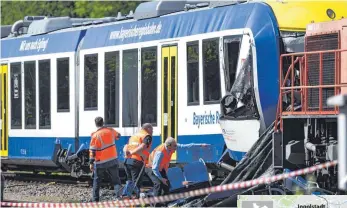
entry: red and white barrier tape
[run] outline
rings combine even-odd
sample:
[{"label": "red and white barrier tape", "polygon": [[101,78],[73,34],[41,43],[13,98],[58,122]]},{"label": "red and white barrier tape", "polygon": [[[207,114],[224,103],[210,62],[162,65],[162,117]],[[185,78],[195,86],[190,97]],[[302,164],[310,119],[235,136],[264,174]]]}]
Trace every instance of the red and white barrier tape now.
[{"label": "red and white barrier tape", "polygon": [[206,195],[211,193],[220,192],[239,189],[246,188],[261,184],[269,183],[285,179],[291,177],[293,177],[313,172],[320,169],[326,168],[337,165],[338,161],[333,161],[322,164],[291,172],[277,175],[269,177],[264,177],[248,181],[241,182],[232,184],[228,184],[196,190],[186,192],[182,193],[172,194],[164,196],[144,198],[129,200],[113,201],[92,203],[19,203],[1,202],[1,206],[22,207],[52,207],[56,208],[65,207],[119,207],[138,205],[161,203],[175,200],[185,198]]}]

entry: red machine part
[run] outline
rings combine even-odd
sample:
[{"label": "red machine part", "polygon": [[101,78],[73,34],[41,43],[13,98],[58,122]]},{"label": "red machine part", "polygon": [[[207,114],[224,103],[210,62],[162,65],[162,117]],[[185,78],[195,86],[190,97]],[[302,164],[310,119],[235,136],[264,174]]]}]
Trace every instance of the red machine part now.
[{"label": "red machine part", "polygon": [[[280,121],[280,129],[283,130],[282,116],[288,116],[303,115],[307,116],[314,115],[337,115],[339,111],[338,107],[329,107],[326,100],[330,97],[341,94],[347,94],[347,19],[343,19],[336,21],[308,24],[305,39],[305,52],[301,53],[281,54],[279,72],[280,78],[280,93],[277,111],[276,122]],[[283,111],[283,101],[285,95],[291,100],[291,109]],[[294,109],[295,101],[300,96],[300,100],[301,110]],[[299,84],[293,81],[298,72]],[[286,70],[285,62],[289,66]],[[276,130],[279,128],[275,125]]]}]

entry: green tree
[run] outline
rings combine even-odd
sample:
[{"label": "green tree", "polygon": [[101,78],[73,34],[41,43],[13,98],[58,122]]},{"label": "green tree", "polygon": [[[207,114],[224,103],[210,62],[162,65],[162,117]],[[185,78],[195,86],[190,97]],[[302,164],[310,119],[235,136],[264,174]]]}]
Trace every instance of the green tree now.
[{"label": "green tree", "polygon": [[77,16],[80,17],[101,18],[99,17],[115,16],[120,12],[124,15],[129,13],[131,9],[132,10],[134,11],[139,4],[142,2],[139,1],[115,2],[89,1],[77,1],[79,2],[75,2],[75,11]]},{"label": "green tree", "polygon": [[137,1],[76,1],[78,2],[70,1],[1,1],[1,25],[9,25],[13,24],[16,20],[22,20],[26,16],[65,16],[85,18],[97,18],[111,16],[116,16],[119,11],[124,15],[129,13],[130,10],[135,10],[138,5],[143,2]]}]

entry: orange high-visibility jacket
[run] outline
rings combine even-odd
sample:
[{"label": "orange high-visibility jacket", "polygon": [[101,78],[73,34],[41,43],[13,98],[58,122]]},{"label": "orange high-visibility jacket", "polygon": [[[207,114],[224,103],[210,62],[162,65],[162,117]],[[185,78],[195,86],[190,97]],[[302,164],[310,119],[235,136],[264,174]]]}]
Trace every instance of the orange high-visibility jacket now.
[{"label": "orange high-visibility jacket", "polygon": [[[126,149],[129,151],[136,149],[138,146],[142,144],[144,139],[150,135],[144,130],[140,130],[139,132],[131,137],[128,142],[127,147]],[[127,158],[131,158],[140,161],[144,161],[145,165],[147,163],[150,152],[151,146],[151,144],[140,152],[136,154],[133,154],[129,157]]]},{"label": "orange high-visibility jacket", "polygon": [[169,166],[172,154],[174,153],[174,151],[170,151],[170,152],[166,149],[164,144],[162,144],[160,145],[152,151],[149,157],[147,168],[151,168],[153,164],[153,160],[155,155],[157,151],[159,151],[163,153],[163,157],[159,165],[159,171],[162,171],[164,168],[167,173]]},{"label": "orange high-visibility jacket", "polygon": [[[90,159],[95,160],[96,165],[104,163],[112,160],[117,159],[117,151],[115,143],[116,142],[114,141],[119,139],[119,133],[115,130],[111,128],[103,127],[94,132],[91,136],[90,147]],[[95,156],[94,154],[95,151]]]}]

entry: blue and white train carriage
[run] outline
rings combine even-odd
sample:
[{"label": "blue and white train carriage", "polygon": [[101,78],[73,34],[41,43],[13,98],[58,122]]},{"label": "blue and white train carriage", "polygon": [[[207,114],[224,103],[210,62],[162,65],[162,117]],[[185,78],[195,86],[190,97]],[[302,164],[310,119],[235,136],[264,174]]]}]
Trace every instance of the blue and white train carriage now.
[{"label": "blue and white train carriage", "polygon": [[[173,136],[181,143],[207,143],[212,145],[206,150],[197,149],[180,150],[171,159],[178,163],[186,163],[202,158],[209,163],[217,162],[226,148],[218,120],[221,115],[220,101],[225,94],[230,91],[238,74],[243,70],[243,66],[251,56],[252,82],[257,112],[255,131],[262,131],[274,120],[278,95],[279,32],[275,16],[269,5],[259,2],[236,4],[232,1],[222,6],[220,2],[212,1],[201,8],[196,6],[187,6],[185,2],[168,2],[163,1],[142,3],[133,14],[126,17],[109,18],[107,23],[99,21],[74,27],[69,24],[59,22],[59,18],[51,18],[33,21],[29,26],[27,35],[1,39],[1,59],[2,69],[8,69],[8,109],[8,122],[4,130],[8,132],[8,152],[2,152],[2,168],[15,168],[23,165],[35,167],[42,166],[56,168],[60,165],[53,162],[53,151],[57,137],[65,149],[71,143],[74,152],[83,144],[88,148],[91,132],[95,130],[94,121],[95,116],[103,116],[107,125],[114,127],[122,136],[117,143],[118,155],[123,158],[122,148],[132,134],[139,130],[142,123],[149,122],[154,125],[153,148],[164,141],[167,136]],[[245,139],[233,146],[230,152],[234,160],[240,160],[242,156],[255,141]],[[56,31],[51,31],[52,24],[56,24]],[[64,24],[71,27],[58,30]],[[249,126],[241,126],[247,132]],[[7,132],[2,140],[7,141]]]},{"label": "blue and white train carriage", "polygon": [[[179,150],[173,157],[178,163],[189,162],[202,157],[209,162],[216,162],[224,151],[224,142],[218,122],[220,115],[220,101],[223,95],[229,92],[233,83],[226,84],[225,77],[226,73],[233,81],[236,73],[241,69],[242,61],[247,58],[250,47],[256,59],[254,70],[256,74],[254,82],[260,86],[255,88],[259,111],[262,116],[260,122],[264,127],[272,122],[275,115],[277,100],[277,72],[279,49],[277,41],[276,25],[270,7],[261,3],[244,4],[208,9],[185,11],[164,16],[142,20],[140,19],[153,15],[150,9],[140,5],[134,15],[137,20],[126,23],[113,23],[88,28],[80,52],[81,65],[85,68],[80,73],[80,80],[82,84],[80,88],[79,129],[80,141],[87,143],[90,136],[90,132],[94,127],[93,119],[99,115],[104,115],[107,124],[116,127],[123,136],[118,143],[119,148],[126,142],[128,137],[136,132],[142,123],[149,122],[155,126],[154,130],[153,147],[157,146],[169,135],[173,136],[181,143],[208,143],[212,145],[210,152],[205,155],[200,155],[198,151]],[[245,151],[235,152],[236,159],[240,159]],[[264,112],[269,119],[265,121]],[[268,17],[262,17],[267,13]]]},{"label": "blue and white train carriage", "polygon": [[79,141],[77,131],[78,120],[75,119],[77,115],[77,103],[75,97],[77,90],[76,80],[78,71],[76,67],[76,50],[85,32],[82,28],[76,29],[67,29],[46,34],[35,35],[40,32],[36,30],[42,26],[42,21],[33,21],[28,30],[28,35],[10,38],[1,39],[1,62],[2,72],[8,79],[2,78],[2,87],[9,86],[5,91],[8,95],[8,101],[3,99],[2,104],[2,121],[6,120],[2,130],[2,137],[3,141],[8,141],[8,145],[2,145],[2,167],[9,168],[19,166],[26,166],[30,169],[37,167],[57,167],[52,161],[52,155],[56,138],[60,139],[62,145],[75,144]]}]

